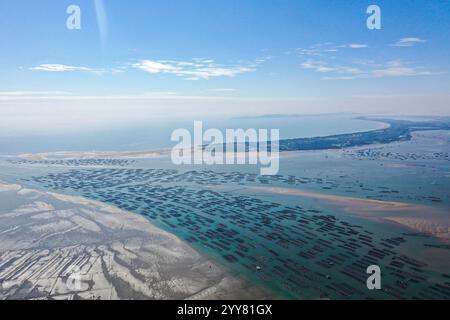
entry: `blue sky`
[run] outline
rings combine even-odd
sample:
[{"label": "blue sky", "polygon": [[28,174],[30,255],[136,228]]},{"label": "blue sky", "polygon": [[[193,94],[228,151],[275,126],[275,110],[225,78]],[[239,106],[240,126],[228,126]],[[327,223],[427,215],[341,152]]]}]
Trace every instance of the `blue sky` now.
[{"label": "blue sky", "polygon": [[[38,0],[0,0],[0,105],[37,101],[48,108],[56,100],[85,100],[85,104],[97,105],[100,98],[117,99],[159,99],[158,107],[165,101],[192,101],[198,99],[240,100],[242,106],[247,99],[252,100],[253,113],[283,109],[283,100],[289,100],[285,112],[335,112],[339,111],[386,112],[399,105],[398,113],[406,113],[413,108],[415,113],[426,113],[425,105],[431,105],[432,113],[444,113],[449,109],[449,102],[450,2],[417,0],[379,1],[350,0],[344,1],[320,0],[144,0],[125,1],[117,0]],[[373,3],[381,7],[382,30],[369,30],[366,26],[366,8]],[[67,30],[66,25],[66,8],[73,3],[81,8],[81,30]],[[260,111],[256,101],[263,101]],[[98,18],[103,10],[105,19]]]}]

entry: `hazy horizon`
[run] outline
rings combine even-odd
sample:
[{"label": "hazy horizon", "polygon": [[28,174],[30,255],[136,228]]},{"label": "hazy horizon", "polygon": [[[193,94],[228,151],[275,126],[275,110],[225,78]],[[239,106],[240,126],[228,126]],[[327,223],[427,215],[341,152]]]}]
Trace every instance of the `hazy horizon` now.
[{"label": "hazy horizon", "polygon": [[4,40],[0,57],[0,124],[5,136],[24,132],[41,133],[51,128],[75,130],[79,127],[113,125],[170,118],[222,116],[226,117],[259,115],[275,113],[299,114],[340,113],[422,115],[450,115],[450,83],[448,54],[450,47],[449,21],[446,17],[450,3],[438,2],[377,1],[382,10],[382,30],[369,30],[366,25],[368,1],[333,3],[326,1],[266,1],[262,3],[234,1],[218,2],[191,1],[187,4],[182,1],[135,1],[132,6],[119,1],[77,1],[81,14],[81,30],[71,30],[66,27],[67,9],[72,1],[47,1],[32,2],[26,1],[0,1],[0,37]]}]

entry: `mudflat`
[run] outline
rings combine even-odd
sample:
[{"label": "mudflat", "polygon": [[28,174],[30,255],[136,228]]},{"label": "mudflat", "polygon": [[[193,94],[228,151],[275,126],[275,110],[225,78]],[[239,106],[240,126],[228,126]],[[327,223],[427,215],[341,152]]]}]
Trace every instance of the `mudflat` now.
[{"label": "mudflat", "polygon": [[238,299],[257,298],[262,299],[268,297],[262,290],[234,276],[199,253],[175,236],[156,227],[143,217],[99,202],[89,200],[79,197],[48,193],[0,182],[0,287],[0,299]]}]

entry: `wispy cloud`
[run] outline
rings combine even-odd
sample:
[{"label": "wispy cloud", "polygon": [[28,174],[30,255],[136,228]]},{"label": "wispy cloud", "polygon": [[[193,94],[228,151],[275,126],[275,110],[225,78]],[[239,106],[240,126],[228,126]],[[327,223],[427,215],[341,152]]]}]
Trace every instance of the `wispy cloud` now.
[{"label": "wispy cloud", "polygon": [[[363,49],[369,46],[365,44],[354,43],[338,45],[328,42],[314,45],[308,48],[300,48],[295,51],[305,60],[301,64],[301,68],[307,70],[311,70],[317,73],[324,74],[322,79],[331,80],[348,80],[368,78],[403,77],[422,76],[440,74],[439,72],[433,71],[421,66],[416,66],[398,59],[394,60],[380,62],[373,59],[349,57],[350,50],[344,54],[340,54],[346,49]],[[394,46],[412,46],[418,43],[427,42],[419,38],[401,38]]]},{"label": "wispy cloud", "polygon": [[307,61],[301,64],[302,68],[304,69],[308,69],[321,73],[333,73],[346,74],[355,75],[360,74],[363,72],[361,70],[355,67],[351,66],[335,65],[331,65],[323,61],[311,60],[307,60]]},{"label": "wispy cloud", "polygon": [[[315,57],[322,56],[323,54],[323,50],[319,50],[314,48],[297,48],[296,51],[300,56],[306,56]],[[338,50],[333,48],[334,52]]]},{"label": "wispy cloud", "polygon": [[406,77],[415,76],[428,75],[437,74],[430,71],[426,70],[422,67],[413,67],[405,65],[403,62],[395,60],[397,61],[392,61],[388,63],[388,64],[385,68],[372,70],[370,74],[373,78],[388,77]]},{"label": "wispy cloud", "polygon": [[234,77],[240,74],[256,71],[257,67],[271,58],[269,57],[258,58],[245,64],[235,65],[232,66],[219,64],[212,59],[198,58],[194,58],[188,61],[162,60],[141,60],[135,63],[114,67],[104,69],[53,63],[43,64],[29,68],[29,70],[36,71],[61,73],[64,72],[89,72],[101,75],[106,73],[115,74],[127,72],[130,68],[136,68],[151,74],[169,74],[181,77],[186,80],[194,80],[207,79],[219,77]]},{"label": "wispy cloud", "polygon": [[255,59],[255,64],[261,64],[266,62],[274,58],[271,56],[265,56],[263,57],[259,57]]},{"label": "wispy cloud", "polygon": [[325,43],[321,43],[313,45],[308,48],[297,48],[296,51],[300,56],[305,56],[316,57],[327,56],[327,55],[339,52],[342,49],[362,49],[370,47],[366,44],[354,43],[338,45],[331,42],[327,42]]},{"label": "wispy cloud", "polygon": [[104,4],[103,0],[96,0],[94,1],[98,27],[99,29],[99,33],[100,39],[102,46],[105,46],[108,34],[108,21]]},{"label": "wispy cloud", "polygon": [[344,48],[357,49],[368,48],[369,46],[365,44],[347,44],[343,45],[337,47]]},{"label": "wispy cloud", "polygon": [[78,71],[95,72],[95,70],[87,67],[79,66],[73,66],[61,64],[41,64],[41,65],[34,67],[30,68],[30,70],[36,71],[57,72],[65,72]]},{"label": "wispy cloud", "polygon": [[175,66],[168,64],[161,63],[156,61],[147,60],[143,60],[138,63],[133,64],[133,67],[141,69],[149,73],[162,73],[166,72],[171,73],[179,69]]},{"label": "wispy cloud", "polygon": [[426,42],[427,41],[416,37],[409,37],[407,38],[403,38],[390,46],[401,47],[411,47],[417,44]]},{"label": "wispy cloud", "polygon": [[385,64],[381,64],[371,63],[364,66],[367,67],[363,70],[358,69],[360,73],[353,74],[347,73],[349,74],[338,75],[326,77],[323,79],[330,80],[345,80],[377,78],[398,77],[406,77],[421,76],[441,74],[438,72],[430,71],[423,67],[417,66],[412,66],[400,60],[392,60]]},{"label": "wispy cloud", "polygon": [[325,62],[312,60],[308,60],[304,62],[301,65],[303,69],[308,69],[323,73],[327,72],[331,72],[336,70],[335,68],[327,66]]},{"label": "wispy cloud", "polygon": [[157,60],[142,60],[136,63],[132,64],[132,67],[142,70],[151,74],[170,74],[182,77],[186,80],[193,80],[208,79],[218,77],[234,77],[240,74],[255,71],[255,64],[259,64],[257,60],[254,64],[245,66],[241,65],[235,66],[225,66],[218,64],[213,59],[195,58],[190,61]]}]

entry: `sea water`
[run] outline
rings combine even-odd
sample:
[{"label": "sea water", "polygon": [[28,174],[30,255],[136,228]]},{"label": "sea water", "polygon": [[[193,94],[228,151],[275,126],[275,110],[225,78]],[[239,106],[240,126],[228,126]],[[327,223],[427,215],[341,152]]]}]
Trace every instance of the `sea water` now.
[{"label": "sea water", "polygon": [[87,128],[81,131],[68,133],[64,132],[58,132],[51,134],[45,134],[0,136],[0,155],[11,155],[23,153],[33,153],[67,151],[132,151],[170,148],[176,144],[170,140],[171,134],[175,129],[184,128],[193,131],[194,120],[202,120],[205,129],[214,128],[221,130],[230,129],[280,129],[280,139],[312,137],[367,131],[382,128],[383,124],[379,122],[357,119],[356,115],[312,115],[308,116],[294,116],[286,117],[278,116],[254,118],[230,118],[226,119],[220,118],[194,119],[167,119],[150,121],[143,123],[130,123],[119,126],[114,126],[99,128]]}]

